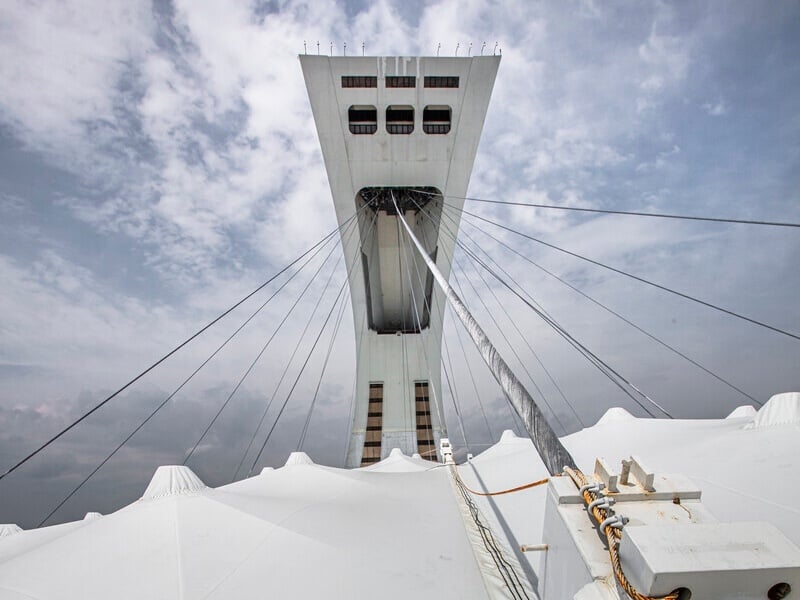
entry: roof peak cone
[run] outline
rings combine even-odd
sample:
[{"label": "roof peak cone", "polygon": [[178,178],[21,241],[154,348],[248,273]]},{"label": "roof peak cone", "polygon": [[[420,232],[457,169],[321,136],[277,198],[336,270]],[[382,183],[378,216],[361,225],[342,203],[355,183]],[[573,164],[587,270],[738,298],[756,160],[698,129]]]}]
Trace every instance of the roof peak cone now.
[{"label": "roof peak cone", "polygon": [[170,496],[195,493],[203,491],[207,486],[189,467],[181,465],[169,465],[158,467],[143,495],[141,500],[151,500]]}]

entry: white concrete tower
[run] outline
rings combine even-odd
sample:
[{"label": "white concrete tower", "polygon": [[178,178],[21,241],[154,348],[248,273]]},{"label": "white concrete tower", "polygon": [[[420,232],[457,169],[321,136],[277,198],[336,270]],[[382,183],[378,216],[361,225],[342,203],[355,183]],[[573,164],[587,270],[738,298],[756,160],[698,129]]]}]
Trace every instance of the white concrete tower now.
[{"label": "white concrete tower", "polygon": [[394,447],[435,460],[439,439],[443,434],[440,363],[444,300],[414,248],[406,241],[394,207],[396,203],[443,273],[449,276],[458,218],[456,211],[441,208],[444,200],[460,209],[467,189],[500,57],[335,57],[304,55],[300,58],[339,223],[343,224],[357,213],[357,226],[341,230],[346,263],[353,266],[349,276],[357,346],[357,389],[346,464],[352,468],[384,459]]}]

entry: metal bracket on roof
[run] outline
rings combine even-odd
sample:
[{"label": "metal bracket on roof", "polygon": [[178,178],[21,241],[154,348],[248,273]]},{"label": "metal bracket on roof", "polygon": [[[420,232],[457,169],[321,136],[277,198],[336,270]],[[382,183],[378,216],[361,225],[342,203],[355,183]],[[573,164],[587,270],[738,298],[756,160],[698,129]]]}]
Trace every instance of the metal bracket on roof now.
[{"label": "metal bracket on roof", "polygon": [[632,454],[630,462],[630,473],[634,478],[647,492],[655,492],[654,481],[655,476],[654,472],[646,468],[640,458]]},{"label": "metal bracket on roof", "polygon": [[594,473],[597,478],[604,483],[608,491],[612,493],[616,493],[619,491],[618,486],[620,476],[616,473],[614,473],[612,469],[602,457],[596,459],[594,470]]},{"label": "metal bracket on roof", "polygon": [[622,467],[618,482],[622,485],[631,485],[630,478],[633,477],[634,483],[638,483],[645,491],[651,492],[655,492],[654,483],[655,476],[654,472],[646,468],[640,458],[632,455],[630,460],[622,460]]}]

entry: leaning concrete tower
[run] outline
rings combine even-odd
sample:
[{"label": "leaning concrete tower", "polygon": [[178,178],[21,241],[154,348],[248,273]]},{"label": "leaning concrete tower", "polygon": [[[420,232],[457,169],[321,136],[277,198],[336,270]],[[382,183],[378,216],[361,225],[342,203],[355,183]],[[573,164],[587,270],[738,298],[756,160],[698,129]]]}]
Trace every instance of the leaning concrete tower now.
[{"label": "leaning concrete tower", "polygon": [[396,212],[401,211],[443,274],[449,276],[459,213],[448,209],[443,215],[443,201],[460,208],[466,193],[500,57],[333,57],[304,55],[300,58],[338,219],[341,225],[357,214],[357,227],[341,229],[346,265],[352,265],[349,277],[357,347],[357,390],[346,465],[352,467],[376,463],[394,448],[435,460],[439,441],[444,431],[440,367],[444,301],[417,253],[407,245]]}]

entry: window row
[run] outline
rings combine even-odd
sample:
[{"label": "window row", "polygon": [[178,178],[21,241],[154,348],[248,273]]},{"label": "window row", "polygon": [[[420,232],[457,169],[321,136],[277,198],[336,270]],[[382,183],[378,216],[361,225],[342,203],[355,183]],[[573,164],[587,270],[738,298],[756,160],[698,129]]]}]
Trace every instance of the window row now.
[{"label": "window row", "polygon": [[415,384],[416,418],[417,432],[417,449],[422,458],[432,461],[437,461],[435,442],[430,415],[429,393],[428,390],[429,386],[427,381],[417,381]]},{"label": "window row", "polygon": [[[359,75],[361,76],[342,76],[341,81],[342,88],[377,88],[377,76]],[[425,88],[459,88],[459,76],[425,76],[423,79],[423,84]],[[385,76],[385,88],[416,88],[417,78],[414,76]]]},{"label": "window row", "polygon": [[[359,135],[376,133],[378,128],[378,114],[376,106],[356,105],[348,108],[349,129],[351,133]],[[403,105],[393,105],[386,108],[386,131],[390,134],[411,134],[414,130],[414,107]],[[447,106],[437,106],[433,105],[423,108],[422,128],[425,134],[448,134],[451,128],[451,108]]]},{"label": "window row", "polygon": [[369,393],[368,414],[364,445],[362,455],[361,466],[367,466],[379,462],[381,458],[382,420],[383,383],[370,382],[369,387]]}]

